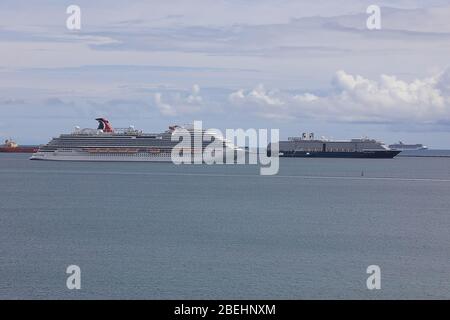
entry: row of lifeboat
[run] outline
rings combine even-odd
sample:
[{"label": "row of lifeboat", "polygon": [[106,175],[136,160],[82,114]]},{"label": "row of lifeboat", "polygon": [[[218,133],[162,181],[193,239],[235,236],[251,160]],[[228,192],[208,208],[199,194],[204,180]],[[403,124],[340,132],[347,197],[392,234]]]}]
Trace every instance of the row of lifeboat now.
[{"label": "row of lifeboat", "polygon": [[155,154],[157,154],[161,153],[161,149],[157,148],[124,148],[116,147],[112,148],[102,147],[96,147],[94,148],[85,148],[84,151],[86,151],[90,153],[120,153],[131,154],[135,154],[139,152],[147,152]]}]

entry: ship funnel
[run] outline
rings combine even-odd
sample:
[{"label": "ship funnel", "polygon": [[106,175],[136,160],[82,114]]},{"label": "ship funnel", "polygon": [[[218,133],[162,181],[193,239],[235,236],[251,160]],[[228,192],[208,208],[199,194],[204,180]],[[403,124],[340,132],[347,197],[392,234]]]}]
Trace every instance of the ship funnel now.
[{"label": "ship funnel", "polygon": [[172,132],[176,130],[178,128],[180,128],[180,126],[176,125],[171,125],[173,126],[169,126],[169,130]]},{"label": "ship funnel", "polygon": [[97,130],[102,130],[104,132],[114,132],[114,130],[113,128],[107,119],[101,118],[96,118],[96,119],[99,123]]}]

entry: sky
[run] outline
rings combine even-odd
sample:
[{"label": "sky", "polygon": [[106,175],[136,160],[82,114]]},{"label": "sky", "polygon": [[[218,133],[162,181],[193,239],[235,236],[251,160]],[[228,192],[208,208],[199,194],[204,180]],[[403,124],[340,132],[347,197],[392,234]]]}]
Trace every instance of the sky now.
[{"label": "sky", "polygon": [[[75,126],[96,127],[95,117],[106,116],[115,127],[134,126],[147,132],[160,132],[172,124],[183,124],[202,119],[205,128],[279,128],[281,139],[307,132],[333,139],[357,138],[367,136],[391,143],[401,140],[408,143],[423,143],[432,148],[450,148],[450,0],[401,0],[379,1],[344,0],[340,1],[258,0],[173,0],[167,1],[107,0],[39,0],[35,1],[1,0],[0,8],[0,139],[13,138],[20,144],[45,143],[53,136],[72,131]],[[373,3],[381,8],[381,30],[369,30],[365,24],[369,16],[365,9]],[[68,5],[78,5],[81,9],[81,30],[69,30],[66,26]]]}]

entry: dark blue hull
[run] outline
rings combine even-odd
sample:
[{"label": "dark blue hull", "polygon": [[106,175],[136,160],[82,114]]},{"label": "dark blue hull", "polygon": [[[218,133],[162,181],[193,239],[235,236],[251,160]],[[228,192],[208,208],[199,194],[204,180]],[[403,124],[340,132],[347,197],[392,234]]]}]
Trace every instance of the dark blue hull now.
[{"label": "dark blue hull", "polygon": [[400,151],[394,150],[381,150],[379,151],[372,151],[350,152],[317,152],[295,151],[280,151],[280,157],[293,157],[316,158],[367,158],[388,159],[393,158],[400,153]]}]

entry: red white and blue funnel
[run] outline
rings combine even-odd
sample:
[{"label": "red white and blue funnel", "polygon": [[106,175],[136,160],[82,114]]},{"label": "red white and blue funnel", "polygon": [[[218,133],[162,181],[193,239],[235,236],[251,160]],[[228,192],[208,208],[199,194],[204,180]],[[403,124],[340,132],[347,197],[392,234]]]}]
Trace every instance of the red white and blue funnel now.
[{"label": "red white and blue funnel", "polygon": [[98,130],[102,130],[104,132],[114,132],[114,130],[113,128],[107,119],[101,118],[96,118],[95,121],[96,119],[99,123]]}]

